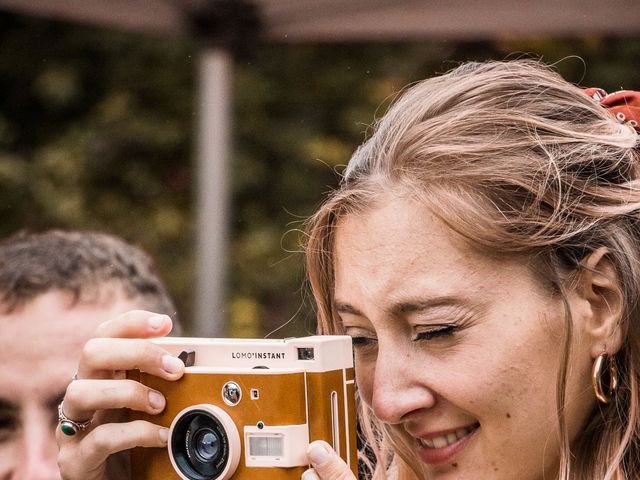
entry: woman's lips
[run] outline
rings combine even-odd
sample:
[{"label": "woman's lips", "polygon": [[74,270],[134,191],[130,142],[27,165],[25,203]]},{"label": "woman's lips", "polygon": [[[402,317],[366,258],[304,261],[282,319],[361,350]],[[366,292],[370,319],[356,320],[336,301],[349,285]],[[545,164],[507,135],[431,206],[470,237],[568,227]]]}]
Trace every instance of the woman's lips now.
[{"label": "woman's lips", "polygon": [[422,461],[427,464],[439,464],[449,461],[467,445],[479,428],[479,423],[457,429],[446,434],[417,439],[418,449],[418,453]]}]

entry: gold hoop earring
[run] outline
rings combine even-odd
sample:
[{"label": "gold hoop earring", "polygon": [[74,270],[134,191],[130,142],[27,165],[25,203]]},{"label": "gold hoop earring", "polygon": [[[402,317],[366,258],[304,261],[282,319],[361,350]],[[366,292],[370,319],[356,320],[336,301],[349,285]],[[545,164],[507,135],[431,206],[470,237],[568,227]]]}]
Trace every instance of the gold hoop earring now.
[{"label": "gold hoop earring", "polygon": [[594,362],[592,372],[592,384],[595,396],[603,404],[608,404],[614,396],[618,386],[618,371],[615,357],[610,355],[605,351],[598,356]]}]

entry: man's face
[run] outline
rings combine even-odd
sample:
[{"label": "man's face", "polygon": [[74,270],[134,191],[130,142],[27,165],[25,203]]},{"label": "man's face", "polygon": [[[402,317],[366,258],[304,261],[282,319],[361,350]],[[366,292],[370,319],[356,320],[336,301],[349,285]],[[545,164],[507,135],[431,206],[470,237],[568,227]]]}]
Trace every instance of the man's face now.
[{"label": "man's face", "polygon": [[2,368],[0,375],[0,480],[56,480],[60,478],[57,465],[57,447],[55,437],[55,429],[57,422],[57,405],[64,395],[66,388],[75,372],[82,347],[100,323],[129,310],[136,308],[135,304],[125,298],[119,288],[108,288],[91,302],[84,302],[71,306],[70,297],[67,293],[51,292],[42,295],[10,314],[0,314],[0,364]]}]

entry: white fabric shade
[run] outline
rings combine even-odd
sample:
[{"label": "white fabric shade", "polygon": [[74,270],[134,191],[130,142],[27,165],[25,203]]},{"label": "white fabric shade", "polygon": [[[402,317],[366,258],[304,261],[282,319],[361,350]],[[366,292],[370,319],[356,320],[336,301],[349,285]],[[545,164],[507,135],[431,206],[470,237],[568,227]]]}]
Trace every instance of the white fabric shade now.
[{"label": "white fabric shade", "polygon": [[[518,0],[466,0],[431,1],[409,0],[255,0],[254,4],[262,22],[261,39],[272,42],[319,42],[413,40],[433,38],[464,40],[528,36],[627,35],[640,33],[640,2],[636,0],[609,0],[605,2],[590,0]],[[194,324],[194,335],[217,337],[226,335],[226,321],[223,309],[224,296],[227,218],[229,198],[228,180],[232,62],[231,53],[220,47],[209,47],[202,50],[200,65],[200,115],[197,170],[198,186],[197,214],[198,218],[196,310]],[[189,35],[192,30],[191,18],[207,6],[215,10],[216,0],[0,0],[0,8],[20,13],[121,28],[161,35]]]}]

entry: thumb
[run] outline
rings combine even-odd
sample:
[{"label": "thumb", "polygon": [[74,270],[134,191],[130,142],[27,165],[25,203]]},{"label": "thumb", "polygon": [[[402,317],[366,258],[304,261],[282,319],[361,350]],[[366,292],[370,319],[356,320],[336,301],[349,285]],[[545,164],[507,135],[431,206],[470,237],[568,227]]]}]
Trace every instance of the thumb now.
[{"label": "thumb", "polygon": [[355,477],[347,465],[326,442],[321,441],[312,442],[307,450],[307,455],[310,462],[313,467],[313,471],[308,471],[303,474],[302,479],[305,480],[355,480]]}]

